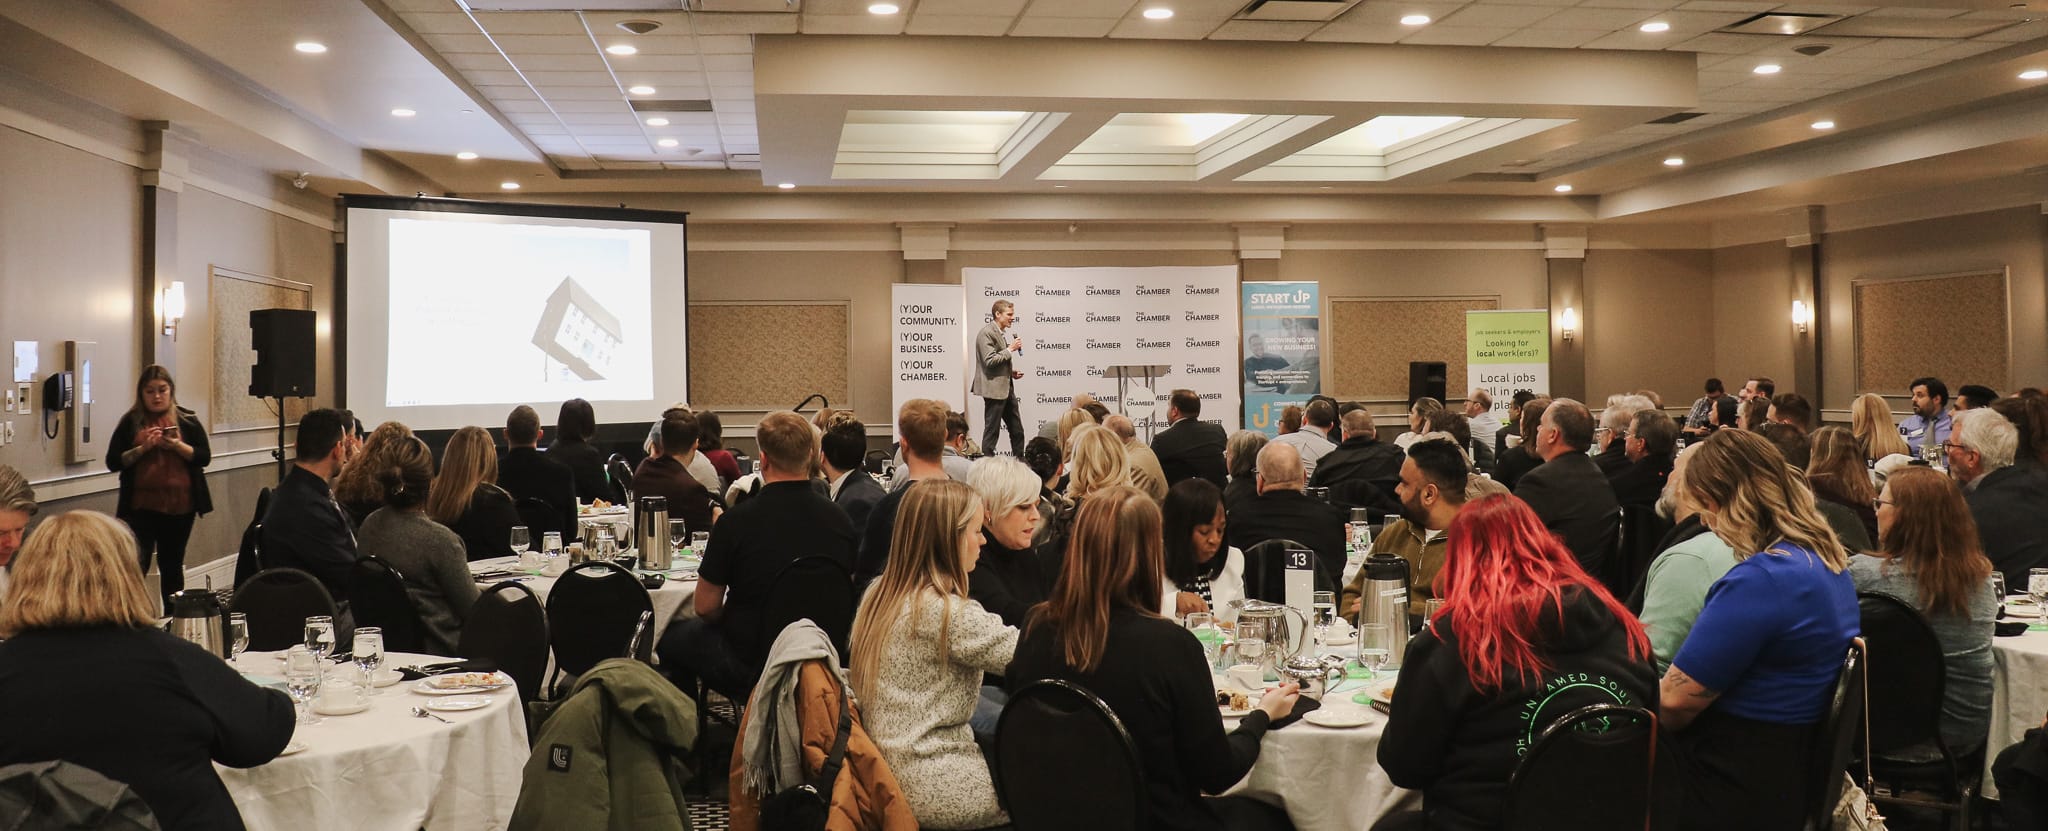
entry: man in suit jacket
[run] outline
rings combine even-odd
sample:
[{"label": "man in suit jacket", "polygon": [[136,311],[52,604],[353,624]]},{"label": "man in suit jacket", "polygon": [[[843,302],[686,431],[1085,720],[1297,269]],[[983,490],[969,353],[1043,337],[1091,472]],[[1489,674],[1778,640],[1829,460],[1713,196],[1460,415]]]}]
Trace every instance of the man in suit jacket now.
[{"label": "man in suit jacket", "polygon": [[2005,577],[2010,591],[2024,591],[2032,568],[2048,567],[2048,513],[2041,509],[2048,501],[2048,474],[2032,464],[2015,464],[2018,430],[2009,420],[1986,408],[1955,413],[1946,452],[1950,472],[1963,486],[1967,502],[1976,523],[1984,554]]},{"label": "man in suit jacket", "polygon": [[1322,457],[1310,481],[1311,486],[1329,488],[1332,503],[1346,507],[1364,507],[1381,516],[1400,513],[1400,505],[1395,490],[1400,480],[1405,454],[1391,443],[1378,441],[1371,413],[1361,409],[1348,412],[1343,416],[1343,442]]},{"label": "man in suit jacket", "polygon": [[577,526],[577,499],[574,474],[566,465],[545,456],[537,449],[543,433],[537,412],[529,406],[519,405],[507,418],[504,435],[508,449],[500,461],[498,485],[517,499],[535,498],[546,502],[554,511],[554,525],[531,528],[533,541],[538,542],[545,531],[560,531],[566,535]]},{"label": "man in suit jacket", "polygon": [[1585,571],[1604,582],[1616,578],[1609,573],[1609,555],[1620,526],[1614,515],[1619,506],[1606,476],[1586,452],[1592,443],[1595,421],[1585,405],[1572,399],[1555,399],[1543,412],[1534,449],[1544,462],[1521,477],[1514,491],[1572,551]]},{"label": "man in suit jacket", "polygon": [[1014,304],[1008,300],[997,300],[992,306],[990,323],[982,328],[976,339],[977,371],[971,380],[970,392],[984,398],[985,426],[981,446],[984,453],[993,454],[1000,428],[1007,427],[1013,455],[1021,458],[1024,435],[1013,381],[1023,375],[1013,367],[1013,357],[1021,351],[1021,337],[1004,334],[1015,320]]},{"label": "man in suit jacket", "polygon": [[1227,437],[1222,427],[1199,419],[1201,404],[1200,396],[1192,390],[1178,389],[1171,394],[1168,411],[1169,428],[1153,437],[1151,447],[1170,486],[1184,479],[1199,477],[1210,481],[1220,489],[1226,485],[1227,467],[1223,458]]},{"label": "man in suit jacket", "polygon": [[[1257,461],[1258,496],[1234,506],[1226,518],[1226,535],[1231,546],[1244,550],[1267,540],[1286,539],[1301,543],[1316,552],[1318,564],[1332,587],[1339,585],[1346,556],[1346,515],[1340,509],[1305,495],[1306,480],[1299,451],[1289,445],[1270,442],[1261,449]],[[1267,560],[1263,577],[1267,582],[1278,577],[1280,567]]]},{"label": "man in suit jacket", "polygon": [[821,451],[829,498],[846,513],[856,534],[864,534],[867,521],[874,507],[887,494],[881,485],[861,468],[866,449],[865,424],[847,414],[836,418],[821,437]]},{"label": "man in suit jacket", "polygon": [[288,567],[306,571],[317,577],[337,602],[346,601],[350,573],[358,557],[356,542],[345,514],[333,498],[330,484],[350,450],[344,435],[344,423],[339,412],[326,408],[309,411],[299,420],[293,465],[274,492],[262,525],[260,543],[262,564],[265,568]]}]

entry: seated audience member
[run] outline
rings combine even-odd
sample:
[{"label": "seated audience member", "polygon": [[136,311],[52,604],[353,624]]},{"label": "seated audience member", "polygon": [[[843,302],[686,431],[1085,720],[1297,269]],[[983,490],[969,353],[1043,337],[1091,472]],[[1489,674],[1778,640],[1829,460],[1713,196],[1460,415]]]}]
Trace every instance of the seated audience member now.
[{"label": "seated audience member", "polygon": [[376,461],[391,447],[396,445],[400,439],[412,437],[412,431],[406,425],[393,421],[386,421],[373,430],[361,448],[335,478],[333,484],[334,499],[344,509],[352,526],[358,527],[370,513],[383,506],[384,500],[377,469],[381,463]]},{"label": "seated audience member", "polygon": [[349,522],[332,495],[329,483],[345,460],[347,452],[340,413],[323,407],[304,414],[297,425],[294,464],[274,491],[260,531],[261,564],[266,568],[288,567],[303,570],[316,576],[338,603],[345,602],[350,571],[357,558],[357,547]]},{"label": "seated audience member", "polygon": [[1590,449],[1596,465],[1604,476],[1612,477],[1628,467],[1631,461],[1626,452],[1628,429],[1638,413],[1653,409],[1648,399],[1630,394],[1618,394],[1609,397],[1600,417]]},{"label": "seated audience member", "polygon": [[39,510],[34,492],[26,477],[13,468],[0,463],[0,604],[5,602],[10,573],[8,567],[24,541],[27,524]]},{"label": "seated audience member", "polygon": [[[1808,485],[1818,500],[1842,507],[1855,514],[1867,538],[1874,541],[1878,536],[1878,526],[1874,501],[1878,496],[1861,449],[1852,432],[1839,426],[1830,426],[1811,432],[1808,441],[1810,457],[1804,469]],[[1852,553],[1863,548],[1852,548]]]},{"label": "seated audience member", "polygon": [[942,449],[942,465],[946,470],[948,477],[956,481],[964,482],[972,466],[972,461],[965,454],[969,444],[969,424],[964,413],[948,412],[946,420],[947,437]]},{"label": "seated audience member", "polygon": [[1769,399],[1758,396],[1743,401],[1739,406],[1736,421],[1736,428],[1761,433],[1770,422],[1768,416],[1770,409]]},{"label": "seated audience member", "polygon": [[1069,480],[1065,495],[1078,506],[1091,492],[1107,487],[1133,484],[1128,457],[1121,438],[1112,431],[1097,425],[1085,425],[1073,434],[1070,460],[1068,466]]},{"label": "seated audience member", "polygon": [[1154,436],[1151,446],[1170,485],[1191,477],[1204,478],[1220,488],[1226,486],[1226,469],[1223,458],[1227,437],[1221,426],[1200,420],[1201,397],[1192,390],[1178,389],[1171,394],[1167,415],[1170,427]]},{"label": "seated audience member", "polygon": [[1065,543],[1064,527],[1056,527],[1055,519],[1064,516],[1071,520],[1072,503],[1054,487],[1063,478],[1064,470],[1063,455],[1056,440],[1039,436],[1026,443],[1023,461],[1041,481],[1037,506],[1040,520],[1032,540],[1034,550],[1049,546],[1063,548]]},{"label": "seated audience member", "polygon": [[555,436],[546,453],[548,458],[562,464],[570,470],[575,483],[575,492],[579,500],[588,501],[603,499],[609,502],[623,501],[622,483],[615,487],[606,471],[606,460],[603,452],[589,442],[596,436],[596,422],[593,408],[585,399],[576,398],[565,401],[559,409]]},{"label": "seated audience member", "polygon": [[1521,477],[1542,464],[1542,457],[1538,455],[1536,438],[1539,434],[1542,416],[1551,403],[1550,398],[1533,398],[1521,407],[1521,417],[1517,423],[1519,442],[1497,456],[1494,477],[1512,491],[1518,487]]},{"label": "seated audience member", "polygon": [[1104,490],[1082,508],[1076,522],[1068,570],[1057,576],[1049,601],[1035,608],[1004,679],[1011,693],[1042,678],[1069,681],[1095,694],[1115,713],[1132,741],[1146,781],[1141,790],[1154,828],[1184,831],[1291,828],[1280,809],[1243,796],[1203,798],[1202,793],[1220,793],[1240,781],[1255,763],[1269,722],[1291,713],[1299,690],[1290,682],[1265,691],[1254,710],[1227,734],[1215,702],[1215,688],[1202,643],[1179,624],[1157,614],[1162,582],[1162,520],[1159,505],[1132,487]]},{"label": "seated audience member", "polygon": [[1773,397],[1767,416],[1769,421],[1787,424],[1799,429],[1803,433],[1810,433],[1814,428],[1814,411],[1810,402],[1802,395],[1787,392]]},{"label": "seated audience member", "polygon": [[1290,404],[1282,408],[1276,427],[1276,436],[1283,436],[1299,431],[1305,418],[1302,405]]},{"label": "seated audience member", "polygon": [[[1041,424],[1037,436],[1057,440],[1062,440],[1063,425],[1061,423],[1066,413],[1062,412],[1060,416]],[[1084,393],[1077,393],[1068,411],[1082,409],[1086,404],[1097,403],[1091,394]],[[1063,440],[1060,445],[1064,447]]]},{"label": "seated audience member", "polygon": [[566,539],[577,525],[577,503],[580,496],[575,487],[574,475],[567,466],[542,454],[538,447],[543,434],[538,415],[530,406],[520,405],[509,414],[504,431],[507,448],[499,462],[498,485],[516,500],[532,498],[546,502],[558,516],[559,527]]},{"label": "seated audience member", "polygon": [[1649,402],[1651,409],[1662,411],[1664,406],[1660,395],[1656,391],[1645,388],[1636,390],[1633,394],[1645,399]]},{"label": "seated audience member", "polygon": [[[1315,551],[1321,569],[1330,584],[1337,584],[1345,564],[1347,515],[1339,509],[1308,496],[1297,450],[1288,445],[1270,441],[1259,453],[1256,477],[1259,493],[1255,498],[1239,504],[1228,516],[1227,538],[1232,546],[1247,551],[1260,542],[1279,539],[1293,540]],[[1276,572],[1280,566],[1278,557],[1268,561]]]},{"label": "seated audience member", "polygon": [[1444,409],[1443,403],[1431,397],[1421,397],[1412,402],[1408,415],[1409,430],[1396,437],[1393,443],[1403,451],[1423,433],[1429,430],[1428,425],[1430,417],[1435,413]]},{"label": "seated audience member", "polygon": [[1661,681],[1661,719],[1679,762],[1676,774],[1686,790],[1678,824],[1684,829],[1799,828],[1809,808],[1806,789],[1786,786],[1808,776],[1814,731],[1825,714],[1851,639],[1859,633],[1860,613],[1844,550],[1815,508],[1813,497],[1767,440],[1747,431],[1720,431],[1691,451],[1684,476],[1685,498],[1700,510],[1708,526],[1733,549],[1737,562],[1709,591],[1705,604]]},{"label": "seated audience member", "polygon": [[947,410],[944,403],[929,399],[910,399],[899,408],[896,425],[904,461],[896,477],[901,481],[875,505],[862,532],[854,572],[856,585],[863,585],[881,573],[888,556],[898,506],[904,492],[918,482],[930,479],[950,479],[941,462],[946,432],[945,422]]},{"label": "seated audience member", "polygon": [[1852,430],[1867,461],[1874,462],[1891,455],[1912,455],[1911,450],[1891,420],[1889,406],[1883,397],[1873,393],[1865,393],[1857,397],[1852,407]]},{"label": "seated audience member", "polygon": [[1470,421],[1465,415],[1446,408],[1432,415],[1426,425],[1430,433],[1447,435],[1464,450],[1466,456],[1475,471],[1492,469],[1495,461],[1490,447],[1480,445],[1472,436]]},{"label": "seated audience member", "polygon": [[[1474,443],[1485,447],[1489,455],[1495,455],[1496,435],[1503,423],[1492,412],[1492,398],[1484,388],[1474,388],[1469,394],[1463,413],[1468,419]],[[1347,428],[1345,434],[1348,438],[1350,434]]]},{"label": "seated audience member", "polygon": [[1334,449],[1336,445],[1329,435],[1335,425],[1335,406],[1327,401],[1318,400],[1309,402],[1303,409],[1302,423],[1298,430],[1280,435],[1272,441],[1293,446],[1300,453],[1305,471],[1312,476],[1320,459]]},{"label": "seated audience member", "polygon": [[867,440],[865,424],[848,414],[835,420],[822,434],[820,442],[829,498],[844,511],[857,534],[863,534],[867,520],[874,507],[887,493],[881,485],[863,469]]},{"label": "seated audience member", "polygon": [[1999,397],[1994,390],[1984,385],[1968,384],[1958,388],[1953,409],[1958,410],[1977,409],[1987,407]]},{"label": "seated audience member", "polygon": [[[716,412],[705,410],[696,412],[699,430],[698,455],[711,464],[723,486],[739,479],[741,475],[736,459],[732,452],[724,448],[722,437],[722,419]],[[852,417],[849,411],[846,416]]]},{"label": "seated audience member", "polygon": [[[1959,489],[1935,470],[1919,468],[1900,471],[1889,478],[1878,501],[1879,549],[1874,556],[1858,554],[1851,558],[1849,569],[1858,591],[1889,595],[1920,611],[1931,626],[1944,654],[1945,678],[1939,733],[1950,752],[1963,759],[1983,749],[1991,718],[1993,660],[1991,646],[2000,599],[1995,597],[1989,578],[1993,568],[1978,546],[1975,524]],[[1939,757],[1932,744],[1897,754],[1907,761],[1928,761]]]},{"label": "seated audience member", "polygon": [[[216,655],[163,631],[158,624],[158,600],[142,583],[133,536],[120,522],[102,514],[78,510],[45,519],[12,566],[13,586],[0,617],[0,766],[61,759],[126,784],[147,804],[158,826],[168,831],[242,829],[244,823],[213,765],[247,769],[268,763],[283,751],[294,733],[294,707],[284,693],[255,685]],[[23,828],[72,828],[57,807],[43,806],[50,811],[39,820],[32,809]]]},{"label": "seated audience member", "polygon": [[1962,486],[1978,531],[1983,552],[2007,580],[2007,585],[2018,591],[2026,586],[2030,569],[2048,567],[2048,482],[2048,471],[2013,465],[2018,439],[2015,425],[1993,412],[1973,412],[1961,419],[1946,447],[1949,472]]},{"label": "seated audience member", "polygon": [[[744,478],[735,482],[728,488],[721,483],[719,475],[710,461],[693,447],[686,453],[675,454],[685,465],[689,475],[703,485],[707,491],[715,494],[725,487],[729,503],[753,493],[759,486],[758,476]],[[661,417],[651,424],[647,436],[643,442],[643,449],[648,456],[665,455],[660,438],[661,422],[675,411],[689,412],[693,417],[697,414],[684,403],[677,403],[664,410]],[[821,411],[820,417],[829,416],[827,412]]]},{"label": "seated audience member", "polygon": [[[815,429],[798,414],[785,410],[767,414],[756,429],[764,485],[758,494],[731,509],[716,524],[704,556],[694,597],[696,617],[679,620],[663,634],[657,650],[665,670],[692,672],[709,687],[736,701],[744,700],[761,672],[761,663],[774,636],[761,633],[764,606],[783,567],[803,556],[825,556],[851,565],[856,537],[845,514],[811,487],[807,471],[818,449]],[[932,424],[943,430],[943,406]],[[935,441],[929,462],[937,465]]]},{"label": "seated audience member", "polygon": [[1912,411],[1900,424],[1897,430],[1906,442],[1913,457],[1922,458],[1928,446],[1941,447],[1947,443],[1955,425],[1949,405],[1949,396],[1946,384],[1938,378],[1924,377],[1915,379],[1909,383]]},{"label": "seated audience member", "polygon": [[696,452],[698,437],[697,419],[692,411],[681,409],[667,410],[658,426],[660,433],[659,452],[642,461],[633,474],[632,489],[636,499],[649,496],[665,496],[669,519],[683,519],[690,533],[711,533],[714,525],[713,497],[697,479],[689,473],[687,459]]},{"label": "seated audience member", "polygon": [[1659,516],[1675,524],[1658,543],[1658,551],[1632,595],[1629,605],[1639,612],[1639,617],[1650,637],[1658,671],[1664,673],[1697,618],[1711,586],[1736,563],[1732,548],[1709,530],[1696,509],[1684,500],[1683,479],[1687,453],[1680,453],[1656,508]]},{"label": "seated audience member", "polygon": [[1019,633],[970,597],[970,573],[977,569],[985,510],[974,489],[959,481],[925,483],[904,492],[885,569],[862,598],[849,641],[849,681],[861,705],[862,724],[896,777],[922,829],[979,829],[1003,824],[1008,820],[998,801],[989,768],[970,727],[984,673],[1002,673],[1011,664]]},{"label": "seated audience member", "polygon": [[1672,468],[1678,429],[1670,417],[1655,409],[1647,409],[1637,413],[1626,429],[1626,437],[1621,439],[1628,465],[1608,475],[1617,503],[1625,507],[1653,506],[1661,495]]},{"label": "seated audience member", "polygon": [[1619,527],[1614,515],[1619,506],[1609,482],[1585,451],[1590,447],[1594,426],[1593,417],[1582,403],[1561,397],[1543,409],[1534,447],[1544,462],[1518,480],[1515,491],[1550,529],[1560,535],[1586,572],[1604,580],[1610,578],[1609,551]]},{"label": "seated audience member", "polygon": [[1399,480],[1404,456],[1400,447],[1378,440],[1370,412],[1355,410],[1344,417],[1345,440],[1324,457],[1310,482],[1311,486],[1329,488],[1332,503],[1346,508],[1363,507],[1379,515],[1399,512],[1399,499],[1393,495],[1393,487]]},{"label": "seated audience member", "polygon": [[1781,454],[1792,467],[1802,472],[1811,462],[1811,450],[1806,433],[1793,425],[1777,422],[1767,422],[1754,431],[1779,448]]},{"label": "seated audience member", "polygon": [[1720,378],[1707,378],[1704,387],[1704,395],[1694,402],[1682,426],[1683,433],[1690,437],[1698,438],[1710,432],[1717,426],[1715,420],[1715,411],[1720,399],[1725,397],[1725,388]]},{"label": "seated audience member", "polygon": [[1107,407],[1098,401],[1091,398],[1088,402],[1079,406],[1079,408],[1089,413],[1095,423],[1099,425],[1105,422],[1111,414]]},{"label": "seated audience member", "polygon": [[1238,610],[1232,602],[1245,600],[1243,574],[1245,565],[1242,550],[1224,545],[1226,515],[1221,492],[1205,480],[1189,479],[1177,484],[1170,490],[1162,505],[1165,577],[1160,614],[1170,617],[1183,617],[1192,612],[1212,612],[1222,621],[1234,621]]},{"label": "seated audience member", "polygon": [[1043,480],[1022,461],[1011,457],[986,457],[976,461],[967,481],[986,508],[982,526],[984,538],[969,588],[969,596],[1009,626],[1021,628],[1030,607],[1044,600],[1052,584],[1033,549],[1033,539],[1042,519],[1038,506]]},{"label": "seated audience member", "polygon": [[1741,401],[1746,402],[1753,399],[1760,398],[1767,402],[1776,394],[1774,381],[1768,377],[1762,376],[1749,378],[1739,395]]},{"label": "seated audience member", "polygon": [[1090,412],[1082,408],[1077,407],[1062,414],[1057,421],[1057,437],[1063,452],[1071,451],[1071,441],[1073,433],[1076,429],[1084,425],[1097,424]]},{"label": "seated audience member", "polygon": [[510,528],[522,524],[511,496],[497,485],[497,455],[488,433],[480,427],[459,428],[450,438],[444,449],[439,473],[433,482],[426,510],[434,519],[451,528],[462,538],[470,561],[510,554]]},{"label": "seated audience member", "polygon": [[1467,504],[1449,525],[1450,552],[1438,581],[1447,604],[1409,644],[1377,758],[1395,785],[1422,791],[1428,828],[1481,829],[1502,827],[1507,786],[1529,733],[1581,707],[1602,703],[1656,709],[1657,683],[1644,630],[1520,500],[1497,495]]},{"label": "seated audience member", "polygon": [[[1446,544],[1444,533],[1467,500],[1470,477],[1465,459],[1450,442],[1421,440],[1410,446],[1400,469],[1398,487],[1400,518],[1387,523],[1372,544],[1374,553],[1391,553],[1411,563],[1409,615],[1420,616],[1426,600],[1436,596],[1436,581],[1443,568]],[[1337,604],[1341,615],[1351,619],[1358,614],[1366,576],[1362,568],[1343,589]]]},{"label": "seated audience member", "polygon": [[425,512],[433,477],[433,456],[423,441],[409,436],[397,440],[374,460],[383,468],[377,475],[387,504],[366,518],[357,536],[361,555],[378,558],[397,570],[422,622],[428,653],[455,656],[461,629],[481,592],[468,567],[464,542],[452,530],[428,517]]},{"label": "seated audience member", "polygon": [[1516,390],[1510,399],[1507,416],[1503,421],[1502,429],[1495,435],[1495,453],[1497,461],[1509,449],[1511,437],[1515,442],[1522,441],[1520,431],[1523,420],[1523,406],[1541,396],[1529,390]]},{"label": "seated audience member", "polygon": [[1226,447],[1225,454],[1228,483],[1222,490],[1227,511],[1234,504],[1257,496],[1256,465],[1258,454],[1269,441],[1269,437],[1261,432],[1253,430],[1241,430],[1230,435]]},{"label": "seated audience member", "polygon": [[2029,466],[2048,470],[2048,398],[2037,396],[2014,396],[1994,401],[1990,406],[1991,410],[2003,416],[2015,425],[2017,436],[2015,466]]},{"label": "seated audience member", "polygon": [[1133,485],[1146,492],[1157,500],[1164,500],[1168,486],[1157,456],[1148,445],[1137,439],[1135,425],[1127,416],[1118,414],[1110,416],[1103,421],[1103,426],[1117,436],[1124,445]]}]

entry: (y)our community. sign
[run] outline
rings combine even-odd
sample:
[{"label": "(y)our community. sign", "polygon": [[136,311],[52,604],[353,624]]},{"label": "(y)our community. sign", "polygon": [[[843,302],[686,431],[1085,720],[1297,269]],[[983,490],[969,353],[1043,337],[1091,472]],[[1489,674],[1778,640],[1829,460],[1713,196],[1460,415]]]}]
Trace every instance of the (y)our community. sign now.
[{"label": "(y)our community. sign", "polygon": [[1473,386],[1485,390],[1492,399],[1492,413],[1505,421],[1510,400],[1516,390],[1546,391],[1550,384],[1549,355],[1549,311],[1540,310],[1473,310],[1467,312],[1467,377]]}]

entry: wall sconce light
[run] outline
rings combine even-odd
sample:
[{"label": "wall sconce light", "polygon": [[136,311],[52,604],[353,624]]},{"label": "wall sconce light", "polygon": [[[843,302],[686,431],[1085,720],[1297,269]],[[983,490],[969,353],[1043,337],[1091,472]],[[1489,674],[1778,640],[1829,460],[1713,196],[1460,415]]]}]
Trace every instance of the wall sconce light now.
[{"label": "wall sconce light", "polygon": [[160,305],[160,310],[164,321],[163,333],[176,339],[177,327],[186,313],[187,306],[186,302],[185,285],[182,281],[173,281],[163,290]]},{"label": "wall sconce light", "polygon": [[1566,307],[1558,318],[1561,331],[1561,338],[1568,343],[1574,339],[1578,325],[1578,317],[1573,307]]},{"label": "wall sconce light", "polygon": [[1807,333],[1813,318],[1812,310],[1802,300],[1796,300],[1792,302],[1791,320],[1799,333]]}]

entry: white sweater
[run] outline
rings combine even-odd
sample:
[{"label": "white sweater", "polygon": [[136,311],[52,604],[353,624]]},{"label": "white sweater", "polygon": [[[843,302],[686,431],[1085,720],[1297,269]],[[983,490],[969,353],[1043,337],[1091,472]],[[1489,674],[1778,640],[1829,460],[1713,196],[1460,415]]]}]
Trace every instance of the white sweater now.
[{"label": "white sweater", "polygon": [[[864,726],[895,774],[921,826],[927,829],[980,829],[1008,822],[998,803],[990,773],[969,726],[984,673],[1003,673],[1014,655],[1019,633],[973,600],[926,593],[899,614],[887,640],[862,711]],[[947,651],[943,657],[937,652],[941,616],[949,620]]]}]

